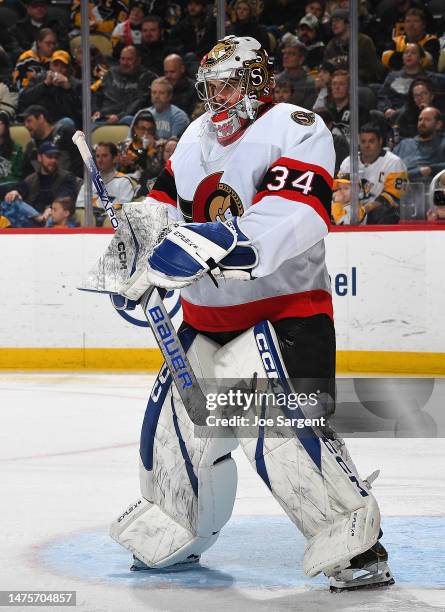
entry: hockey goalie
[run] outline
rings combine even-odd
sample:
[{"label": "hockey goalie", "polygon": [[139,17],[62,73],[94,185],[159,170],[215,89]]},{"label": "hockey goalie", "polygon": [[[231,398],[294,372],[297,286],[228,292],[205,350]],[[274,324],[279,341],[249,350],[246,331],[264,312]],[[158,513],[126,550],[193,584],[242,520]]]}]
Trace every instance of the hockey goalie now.
[{"label": "hockey goalie", "polygon": [[[319,381],[324,397],[334,397],[335,361],[335,336],[329,277],[325,265],[324,238],[329,230],[332,179],[335,157],[331,134],[317,114],[291,104],[271,102],[274,84],[272,63],[255,38],[229,36],[219,41],[202,60],[197,77],[197,89],[207,111],[187,128],[166,168],[161,172],[149,196],[141,203],[124,204],[121,213],[127,230],[113,238],[114,245],[133,240],[126,250],[139,253],[127,276],[114,291],[114,301],[126,306],[137,302],[150,286],[181,290],[183,321],[178,335],[198,379],[270,380],[272,374],[281,381]],[[386,586],[394,582],[381,539],[379,507],[371,491],[372,478],[361,480],[342,440],[329,427],[293,429],[285,436],[268,436],[260,426],[249,437],[234,427],[224,436],[195,436],[195,427],[165,364],[155,381],[142,426],[140,449],[141,497],[120,514],[111,527],[111,536],[133,554],[133,570],[147,570],[197,562],[206,549],[212,546],[231,515],[236,493],[237,468],[230,454],[240,444],[251,465],[307,541],[302,566],[309,577],[325,573],[333,591]],[[119,258],[121,247],[109,250]]]}]

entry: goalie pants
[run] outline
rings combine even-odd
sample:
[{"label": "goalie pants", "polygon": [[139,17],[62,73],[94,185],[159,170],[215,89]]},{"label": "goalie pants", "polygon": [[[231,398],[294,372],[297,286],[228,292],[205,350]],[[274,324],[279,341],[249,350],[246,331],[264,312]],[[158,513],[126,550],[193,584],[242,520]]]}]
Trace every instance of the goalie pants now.
[{"label": "goalie pants", "polygon": [[[111,527],[111,536],[150,567],[167,567],[201,554],[215,542],[221,529],[230,518],[236,493],[236,466],[230,454],[240,443],[249,461],[290,518],[308,540],[302,565],[307,575],[314,576],[320,572],[331,575],[348,566],[351,558],[369,549],[378,539],[380,524],[379,510],[374,498],[358,475],[342,440],[329,436],[326,432],[305,426],[301,429],[291,429],[289,435],[268,437],[260,426],[252,437],[244,438],[242,430],[228,429],[224,436],[215,434],[197,435],[165,365],[155,381],[142,427],[140,453],[140,477],[142,497],[127,508]],[[231,378],[242,379],[292,378],[311,386],[316,378],[323,391],[333,396],[335,365],[335,334],[332,322],[325,314],[301,319],[286,319],[272,325],[265,320],[247,331],[224,333],[199,333],[184,323],[180,331],[180,338],[198,380]],[[296,416],[306,416],[297,408]]]}]

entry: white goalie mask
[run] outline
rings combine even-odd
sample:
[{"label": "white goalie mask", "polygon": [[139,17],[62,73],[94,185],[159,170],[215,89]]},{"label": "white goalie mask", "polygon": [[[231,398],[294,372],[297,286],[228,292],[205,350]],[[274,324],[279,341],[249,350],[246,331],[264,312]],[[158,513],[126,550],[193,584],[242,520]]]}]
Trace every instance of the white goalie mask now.
[{"label": "white goalie mask", "polygon": [[198,71],[196,87],[199,98],[205,102],[206,110],[211,113],[211,120],[216,131],[218,140],[222,144],[229,144],[238,138],[250,122],[254,121],[258,115],[261,105],[272,103],[272,94],[274,86],[273,65],[266,52],[257,40],[251,37],[237,37],[232,35],[221,39],[202,60]]}]

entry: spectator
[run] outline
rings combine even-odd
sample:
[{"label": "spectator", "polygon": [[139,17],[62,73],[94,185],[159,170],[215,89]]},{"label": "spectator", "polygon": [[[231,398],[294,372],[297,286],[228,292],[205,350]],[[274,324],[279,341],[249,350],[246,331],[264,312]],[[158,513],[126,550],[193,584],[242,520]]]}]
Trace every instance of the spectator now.
[{"label": "spectator", "polygon": [[318,73],[315,77],[315,82],[318,93],[316,100],[313,107],[313,110],[318,112],[317,108],[318,109],[325,108],[326,106],[329,90],[329,88],[332,76],[336,69],[334,65],[329,62],[323,62],[319,68]]},{"label": "spectator", "polygon": [[375,11],[373,31],[373,39],[380,54],[388,48],[388,44],[393,38],[405,35],[405,16],[408,10],[412,8],[418,8],[424,11],[427,18],[428,26],[432,25],[432,18],[430,13],[426,9],[426,4],[424,0],[380,0]]},{"label": "spectator", "polygon": [[0,198],[18,182],[21,176],[23,153],[22,147],[11,139],[9,127],[9,118],[7,114],[0,112]]},{"label": "spectator", "polygon": [[51,211],[46,223],[46,227],[55,228],[71,228],[78,227],[79,225],[75,218],[75,200],[68,196],[63,197],[59,197],[54,200],[51,205]]},{"label": "spectator", "polygon": [[18,94],[12,90],[11,77],[11,72],[9,63],[9,59],[4,51],[0,47],[0,113],[6,114],[10,120],[14,119],[18,103]]},{"label": "spectator", "polygon": [[34,78],[45,71],[57,46],[57,40],[56,35],[50,28],[42,28],[37,32],[35,46],[21,54],[18,59],[13,74],[13,80],[17,89],[21,89],[28,86]]},{"label": "spectator", "polygon": [[[339,57],[343,58],[348,56],[349,52],[349,40],[350,36],[349,19],[349,11],[346,9],[338,9],[333,11],[331,18],[331,25],[333,36],[331,40],[327,44],[324,55],[324,61],[332,61]],[[358,72],[361,83],[366,84],[370,82],[379,82],[383,74],[383,69],[377,57],[375,46],[371,38],[365,34],[359,33],[358,38]]]},{"label": "spectator", "polygon": [[444,90],[443,77],[424,70],[423,65],[424,51],[421,46],[416,43],[409,43],[405,48],[403,54],[403,68],[398,71],[391,71],[387,76],[379,95],[379,107],[384,113],[387,120],[391,121],[406,101],[410,86],[414,80],[420,77],[430,77],[438,90]]},{"label": "spectator", "polygon": [[293,95],[293,86],[290,80],[282,79],[278,82],[273,90],[273,98],[275,103],[285,102],[286,103],[290,103]]},{"label": "spectator", "polygon": [[407,138],[412,138],[416,136],[418,119],[420,113],[423,108],[434,106],[442,110],[438,105],[435,95],[434,86],[431,80],[427,78],[416,78],[411,84],[406,98],[406,102],[393,118],[393,123],[397,138],[396,145],[400,139]]},{"label": "spectator", "polygon": [[[113,31],[117,24],[126,20],[128,16],[128,8],[125,0],[94,0],[94,2],[89,2],[88,7],[90,32],[96,32],[109,35]],[[76,28],[75,33],[80,30],[81,17],[80,12],[80,4],[81,0],[73,0],[71,10],[71,21]]]},{"label": "spectator", "polygon": [[46,222],[49,213],[45,215],[41,214],[34,208],[22,200],[20,196],[10,200],[8,194],[6,194],[5,199],[0,202],[0,228],[12,227],[13,228],[31,228],[40,227]]},{"label": "spectator", "polygon": [[[11,60],[15,62],[17,57],[21,54],[23,50],[19,46],[18,42],[15,36],[14,37],[13,28],[9,29],[6,27],[0,28],[0,49],[6,54],[8,59],[8,64]],[[8,71],[11,72],[12,70]]]},{"label": "spectator", "polygon": [[382,57],[382,64],[392,70],[400,70],[402,67],[402,55],[408,43],[416,43],[420,45],[426,53],[423,59],[423,66],[428,67],[432,70],[436,71],[440,52],[440,43],[436,35],[426,33],[426,16],[423,10],[416,8],[411,8],[406,12],[404,22],[404,34],[395,37],[392,42],[391,48],[383,52]]},{"label": "spectator", "polygon": [[[326,101],[326,108],[331,114],[334,126],[340,130],[349,142],[350,138],[350,128],[349,124],[350,120],[349,91],[349,72],[342,70],[338,70],[333,73],[329,87],[329,92]],[[369,110],[362,105],[359,99],[359,126],[363,125],[371,120],[370,114]]]},{"label": "spectator", "polygon": [[187,115],[191,115],[194,107],[197,101],[195,82],[186,76],[186,68],[183,60],[181,56],[177,54],[171,54],[166,57],[163,63],[164,71],[164,75],[171,84],[173,88],[172,99],[172,104],[183,110]]},{"label": "spectator", "polygon": [[440,111],[436,108],[432,107],[426,107],[420,112],[417,127],[417,135],[413,138],[405,138],[394,148],[394,153],[403,159],[407,167],[410,181],[428,183],[431,178],[444,167],[445,151],[445,138],[441,133],[443,124]]},{"label": "spectator", "polygon": [[318,18],[319,24],[319,28],[321,37],[325,44],[331,39],[332,35],[330,20],[332,16],[327,8],[327,2],[323,0],[319,1],[314,1],[310,0],[308,3],[307,1],[304,10],[305,14],[311,14]]},{"label": "spectator", "polygon": [[242,37],[250,36],[256,39],[267,52],[270,53],[270,43],[266,28],[258,23],[256,18],[254,5],[252,4],[251,0],[236,0],[235,7],[235,17],[233,22],[227,29],[227,34]]},{"label": "spectator", "polygon": [[[147,109],[154,117],[156,124],[156,131],[158,138],[167,139],[174,136],[179,138],[189,124],[189,119],[185,112],[171,104],[173,88],[170,82],[165,77],[161,77],[152,81],[151,92],[151,96],[152,106]],[[138,118],[136,114],[135,120]]]},{"label": "spectator", "polygon": [[306,3],[304,11],[305,11],[305,15],[309,14],[313,15],[318,19],[319,23],[329,19],[329,16],[325,16],[326,4],[325,0],[318,1],[314,1],[310,0],[310,1]]},{"label": "spectator", "polygon": [[323,60],[325,50],[325,46],[320,34],[320,27],[319,20],[312,13],[308,13],[298,22],[297,33],[297,37],[306,47],[306,64],[311,71],[317,72],[319,67]]},{"label": "spectator", "polygon": [[[68,196],[75,198],[78,190],[76,177],[71,173],[59,168],[59,150],[50,142],[44,142],[39,148],[38,153],[39,169],[27,177],[17,185],[17,189],[8,192],[5,197],[5,201],[13,207],[15,203],[19,208],[22,201],[38,212],[39,218],[33,217],[34,221],[41,224],[47,221],[51,210],[51,204],[56,197]],[[7,211],[6,216],[12,221]]]},{"label": "spectator", "polygon": [[[117,171],[118,155],[118,150],[115,144],[110,142],[100,142],[95,149],[95,156],[96,164],[100,172],[108,193],[112,201],[120,204],[133,201],[134,189],[131,179],[123,173]],[[103,209],[97,194],[97,192],[93,184],[93,199],[92,197],[93,210],[97,225],[102,226],[107,214]],[[81,186],[76,202],[76,208],[85,209],[85,196],[84,185]]]},{"label": "spectator", "polygon": [[334,147],[336,155],[335,169],[334,174],[338,173],[340,166],[343,161],[350,153],[350,146],[348,141],[341,130],[334,125],[331,113],[325,108],[318,108],[316,112],[323,120],[328,128],[331,132],[333,139]]},{"label": "spectator", "polygon": [[136,117],[130,131],[130,138],[120,145],[119,169],[126,174],[131,174],[138,182],[142,175],[146,179],[151,179],[155,177],[159,174],[161,167],[162,148],[165,141],[157,141],[156,125],[152,114],[148,111],[142,111]]},{"label": "spectator", "polygon": [[74,129],[81,127],[82,117],[81,82],[72,76],[71,56],[65,51],[59,50],[52,55],[48,70],[32,80],[31,84],[20,92],[19,101],[19,111],[31,105],[38,104],[42,105],[47,111],[52,120],[56,122],[62,119],[70,119],[65,123]]},{"label": "spectator", "polygon": [[305,61],[306,53],[306,47],[293,36],[285,42],[282,52],[282,57],[283,71],[278,74],[276,78],[277,83],[284,79],[291,82],[294,90],[292,99],[292,103],[305,108],[312,109],[314,103],[317,95],[314,79],[306,72],[303,66]]},{"label": "spectator", "polygon": [[164,31],[162,27],[162,19],[156,15],[149,15],[143,20],[141,34],[141,43],[137,46],[143,67],[157,75],[161,75],[163,70],[163,60],[165,56],[169,54],[171,50],[164,39]]},{"label": "spectator", "polygon": [[261,14],[260,22],[269,28],[272,26],[276,26],[276,32],[294,32],[297,22],[296,8],[293,0],[264,0],[264,8]]},{"label": "spectator", "polygon": [[96,93],[94,103],[95,109],[93,120],[100,123],[114,124],[121,122],[130,122],[128,109],[130,105],[137,103],[138,98],[142,99],[156,75],[142,69],[140,55],[134,46],[129,46],[122,49],[118,66],[112,67],[103,78],[102,85]]},{"label": "spectator", "polygon": [[[91,82],[91,89],[92,93],[96,92],[102,85],[102,80],[108,71],[109,67],[104,57],[97,47],[93,45],[90,45],[90,60]],[[74,48],[72,54],[73,59],[72,62],[73,76],[80,81],[82,80],[82,47],[79,45]]]},{"label": "spectator", "polygon": [[170,45],[179,53],[183,55],[190,53],[196,55],[199,61],[214,41],[215,30],[211,31],[211,26],[215,26],[215,18],[208,18],[206,7],[206,0],[188,0],[186,6],[186,13],[182,18],[171,30],[169,41]]},{"label": "spectator", "polygon": [[[351,207],[352,194],[351,193],[351,183],[349,178],[338,178],[333,181],[333,188],[331,210],[331,216],[332,220],[335,225],[350,225],[352,212]],[[363,207],[359,205],[358,212],[358,224],[363,223],[364,216]]]},{"label": "spectator", "polygon": [[[397,224],[400,219],[400,198],[406,188],[408,178],[407,169],[401,158],[389,151],[383,149],[383,139],[379,128],[371,124],[366,124],[360,130],[359,138],[360,144],[360,154],[359,165],[360,187],[359,202],[367,224]],[[350,156],[342,162],[338,175],[339,178],[349,178],[350,172]]]},{"label": "spectator", "polygon": [[32,139],[25,148],[22,173],[22,177],[25,177],[38,169],[38,155],[37,151],[43,143],[49,142],[56,146],[60,152],[58,163],[61,169],[71,172],[77,176],[83,176],[83,162],[77,148],[72,141],[73,130],[63,125],[54,125],[51,120],[47,111],[42,105],[32,105],[25,110],[23,114],[24,118],[24,124],[30,133]]},{"label": "spectator", "polygon": [[46,0],[30,0],[26,3],[26,17],[16,23],[11,33],[17,41],[20,48],[20,54],[32,48],[32,47],[42,29],[50,29],[60,44],[61,48],[68,48],[68,34],[65,25],[61,19],[53,18],[48,16],[48,6],[49,2]]},{"label": "spectator", "polygon": [[142,36],[142,25],[145,15],[146,6],[145,2],[135,1],[130,3],[129,10],[128,19],[122,22],[117,24],[112,33],[111,38],[115,52],[113,55],[118,58],[123,47],[132,45],[136,46],[141,44]]}]

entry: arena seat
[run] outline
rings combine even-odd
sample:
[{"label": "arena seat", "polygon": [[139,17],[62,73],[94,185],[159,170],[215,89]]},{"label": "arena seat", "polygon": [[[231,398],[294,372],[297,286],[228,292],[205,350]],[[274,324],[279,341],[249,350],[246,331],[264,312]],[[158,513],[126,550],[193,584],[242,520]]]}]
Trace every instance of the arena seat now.
[{"label": "arena seat", "polygon": [[31,139],[31,135],[25,126],[21,125],[12,125],[10,128],[10,132],[12,140],[16,143],[20,145],[24,150],[28,143]]},{"label": "arena seat", "polygon": [[[111,40],[106,35],[102,34],[90,34],[90,45],[94,45],[104,56],[111,56],[113,51]],[[70,41],[70,49],[71,55],[76,47],[81,46],[81,34],[73,37]]]},{"label": "arena seat", "polygon": [[129,125],[119,124],[114,125],[106,125],[100,126],[94,129],[92,133],[92,144],[95,145],[101,142],[111,142],[117,144],[123,141],[128,137],[129,129]]}]

